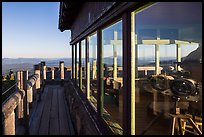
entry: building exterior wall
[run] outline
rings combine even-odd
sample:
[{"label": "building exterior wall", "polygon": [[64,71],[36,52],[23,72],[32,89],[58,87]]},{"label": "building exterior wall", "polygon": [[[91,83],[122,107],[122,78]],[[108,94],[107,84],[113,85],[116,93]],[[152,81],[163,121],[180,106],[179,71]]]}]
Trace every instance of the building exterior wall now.
[{"label": "building exterior wall", "polygon": [[71,37],[72,41],[74,39],[88,27],[92,24],[98,19],[111,9],[116,2],[86,2],[82,7],[79,12],[79,13],[76,18],[71,28]]}]

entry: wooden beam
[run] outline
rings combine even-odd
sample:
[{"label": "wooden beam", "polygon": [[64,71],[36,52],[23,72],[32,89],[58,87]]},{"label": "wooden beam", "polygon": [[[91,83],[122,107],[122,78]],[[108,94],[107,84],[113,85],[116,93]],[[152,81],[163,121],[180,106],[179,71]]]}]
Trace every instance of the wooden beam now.
[{"label": "wooden beam", "polygon": [[76,79],[75,78],[75,61],[74,63],[75,59],[75,45],[72,45],[72,80]]},{"label": "wooden beam", "polygon": [[82,91],[82,60],[81,62],[82,58],[82,54],[81,41],[79,41],[79,87]]},{"label": "wooden beam", "polygon": [[90,67],[89,52],[89,41],[90,37],[88,37],[90,36],[86,37],[86,46],[85,44],[86,50],[86,58],[85,56],[86,60],[86,95],[87,99],[90,99]]},{"label": "wooden beam", "polygon": [[158,39],[156,40],[142,40],[142,44],[149,45],[157,45],[155,44],[159,45],[163,45],[170,44],[170,40],[164,39]]},{"label": "wooden beam", "polygon": [[75,84],[77,84],[77,78],[78,80],[77,76],[77,72],[78,74],[77,69],[77,44],[75,44]]},{"label": "wooden beam", "polygon": [[126,135],[135,135],[135,28],[134,30],[135,24],[135,13],[133,12],[127,12],[125,13],[124,13],[122,18],[123,22],[123,65],[124,69],[123,76],[123,134]]},{"label": "wooden beam", "polygon": [[193,44],[198,44],[200,43],[186,41],[176,40],[175,39],[175,44],[187,44],[188,45]]},{"label": "wooden beam", "polygon": [[97,76],[97,113],[99,117],[103,115],[104,101],[104,83],[103,79],[104,75],[104,72],[103,67],[104,69],[103,62],[103,58],[102,54],[103,56],[102,45],[102,32],[101,30],[97,30],[97,69],[98,67]]}]

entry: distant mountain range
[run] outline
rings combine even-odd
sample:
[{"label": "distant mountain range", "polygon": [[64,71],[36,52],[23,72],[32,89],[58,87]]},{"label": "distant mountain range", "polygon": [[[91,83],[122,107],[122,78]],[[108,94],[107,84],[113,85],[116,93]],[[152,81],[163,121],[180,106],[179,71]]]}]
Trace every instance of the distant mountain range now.
[{"label": "distant mountain range", "polygon": [[46,66],[59,66],[59,61],[63,61],[65,62],[65,66],[71,66],[72,62],[71,58],[2,58],[2,74],[9,73],[9,71],[11,68],[14,72],[20,69],[25,70],[31,70],[33,69],[33,65],[40,63],[41,61],[45,61],[46,62]]},{"label": "distant mountain range", "polygon": [[[66,67],[71,67],[72,63],[72,58],[2,58],[2,74],[8,73],[11,68],[14,72],[20,69],[24,69],[31,70],[32,72],[33,66],[34,65],[40,63],[41,61],[45,61],[46,62],[46,66],[59,66],[59,61],[64,61]],[[143,58],[139,58],[138,61],[138,65],[144,65],[149,64],[154,62],[154,57],[147,57]],[[108,64],[110,66],[114,65],[113,64],[113,57],[103,57],[104,63]],[[160,60],[163,61],[171,60],[175,60],[175,57],[160,57]],[[117,57],[117,62],[118,66],[122,66],[122,57],[120,56]],[[85,62],[85,59],[82,59],[82,66]],[[92,59],[91,57],[90,62],[92,65],[93,58]]]},{"label": "distant mountain range", "polygon": [[21,64],[26,63],[37,64],[41,62],[41,61],[45,61],[47,63],[45,64],[50,63],[58,63],[59,65],[59,61],[65,61],[65,63],[69,63],[66,65],[70,65],[71,58],[2,58],[2,65],[7,64]]}]

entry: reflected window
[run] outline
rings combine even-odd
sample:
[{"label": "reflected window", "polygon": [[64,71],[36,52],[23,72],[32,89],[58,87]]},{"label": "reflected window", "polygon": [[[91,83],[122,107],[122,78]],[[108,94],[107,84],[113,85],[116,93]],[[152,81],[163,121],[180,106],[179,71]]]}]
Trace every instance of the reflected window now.
[{"label": "reflected window", "polygon": [[90,78],[90,92],[91,98],[90,98],[92,103],[94,103],[94,107],[97,107],[97,33],[92,34],[89,38],[89,54],[90,70],[90,74],[89,72]]},{"label": "reflected window", "polygon": [[102,30],[102,45],[103,55],[104,75],[104,109],[107,110],[103,113],[109,113],[114,120],[119,124],[118,128],[119,126],[122,133],[122,94],[121,89],[123,81],[123,75],[122,52],[122,21],[119,21],[108,27]]},{"label": "reflected window", "polygon": [[[146,7],[139,11],[135,11],[135,24],[136,46],[137,51],[136,62],[137,73],[139,78],[136,87],[136,134],[142,133],[145,134],[158,134],[167,135],[170,133],[169,128],[170,130],[172,120],[169,114],[175,114],[176,108],[179,108],[179,113],[186,114],[186,113],[200,117],[202,113],[202,96],[201,92],[202,86],[202,2],[158,2]],[[147,129],[149,130],[144,130],[152,120],[161,114],[161,112],[163,117],[155,122],[154,126]],[[171,98],[181,99],[175,107],[175,102],[177,102]],[[184,134],[190,134],[192,133],[186,132]]]}]

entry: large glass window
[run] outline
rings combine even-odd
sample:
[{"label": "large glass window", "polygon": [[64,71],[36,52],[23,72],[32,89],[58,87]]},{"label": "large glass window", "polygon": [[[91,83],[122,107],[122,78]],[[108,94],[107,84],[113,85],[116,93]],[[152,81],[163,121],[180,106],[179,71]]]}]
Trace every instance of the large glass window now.
[{"label": "large glass window", "polygon": [[[138,11],[135,11],[135,24],[136,46],[136,67],[138,71],[136,77],[138,77],[135,90],[136,94],[136,134],[161,134],[166,135],[170,133],[172,118],[169,114],[187,114],[191,116],[201,117],[202,113],[202,45],[202,2],[159,2],[153,4]],[[195,131],[189,128],[185,128],[188,129],[182,133],[186,134],[191,134]],[[181,122],[182,126],[185,122],[189,125],[185,118]],[[175,134],[179,134],[177,125],[175,128]],[[202,121],[194,120],[194,122],[201,123],[202,126]],[[152,126],[148,124],[152,122]],[[191,131],[193,132],[188,132],[187,130]]]},{"label": "large glass window", "polygon": [[[120,126],[115,126],[119,129],[116,130],[121,130],[122,133],[122,94],[121,89],[123,81],[123,77],[122,73],[123,69],[122,58],[122,21],[120,21],[102,30],[102,45],[103,55],[104,75],[104,103],[105,115],[110,114],[111,116]],[[115,127],[110,127],[113,128]]]},{"label": "large glass window", "polygon": [[97,97],[97,33],[95,33],[93,34],[89,37],[89,54],[90,70],[90,92],[91,98],[90,98],[92,103],[94,103],[95,108],[97,105],[97,99],[96,101]]}]

